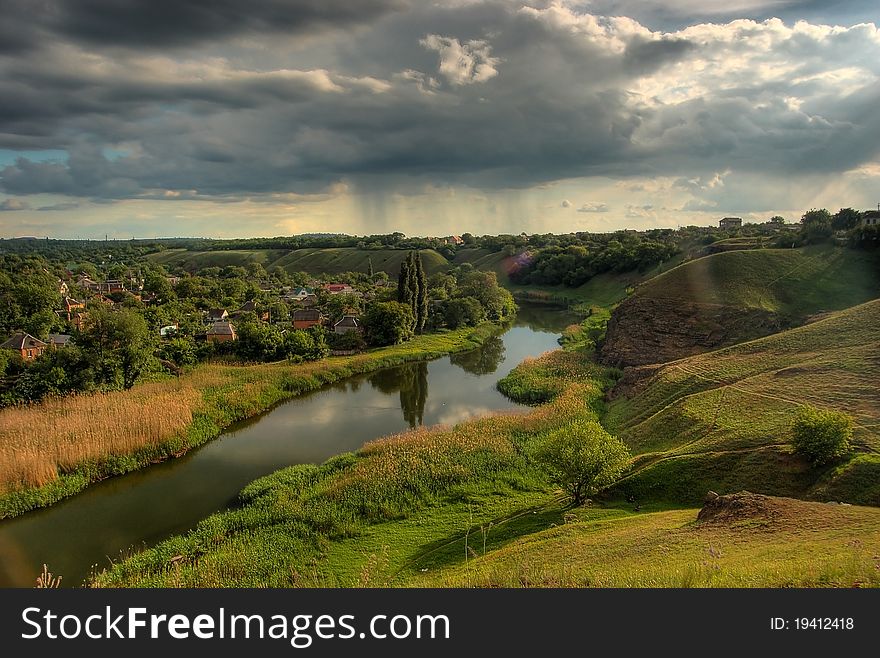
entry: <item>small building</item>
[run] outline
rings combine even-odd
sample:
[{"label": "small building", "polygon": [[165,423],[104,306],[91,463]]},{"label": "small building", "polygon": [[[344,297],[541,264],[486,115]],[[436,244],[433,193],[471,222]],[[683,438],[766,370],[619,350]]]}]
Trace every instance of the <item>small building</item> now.
[{"label": "small building", "polygon": [[175,323],[173,324],[164,326],[159,329],[159,335],[163,338],[172,338],[178,333],[179,329],[179,323]]},{"label": "small building", "polygon": [[88,314],[84,311],[77,311],[72,314],[70,321],[71,325],[78,331],[82,331]]},{"label": "small building", "polygon": [[65,334],[56,334],[52,333],[48,334],[47,341],[50,346],[54,349],[63,349],[73,344],[72,336]]},{"label": "small building", "polygon": [[323,316],[319,310],[310,308],[308,309],[298,309],[293,311],[292,318],[292,324],[294,329],[307,329],[314,326],[323,324]]},{"label": "small building", "polygon": [[22,358],[26,361],[31,361],[39,357],[49,346],[46,342],[40,340],[25,332],[16,332],[8,339],[0,345],[0,348],[19,352]]},{"label": "small building", "polygon": [[72,321],[73,312],[85,308],[85,304],[82,302],[70,297],[65,296],[62,301],[62,315],[66,316],[68,322]]},{"label": "small building", "polygon": [[228,319],[229,315],[228,311],[226,309],[218,308],[213,308],[208,310],[206,315],[206,319],[209,323],[213,323],[223,321]]},{"label": "small building", "polygon": [[302,307],[311,307],[317,305],[318,301],[317,295],[313,294],[310,294],[295,303]]},{"label": "small building", "polygon": [[209,342],[215,343],[235,341],[237,338],[234,327],[231,323],[225,320],[213,322],[212,327],[206,332],[206,340]]},{"label": "small building", "polygon": [[861,222],[861,226],[876,226],[880,225],[880,210],[870,210],[862,213]]},{"label": "small building", "polygon": [[719,222],[719,227],[726,230],[737,229],[741,228],[743,222],[742,218],[734,217],[724,217]]},{"label": "small building", "polygon": [[106,294],[110,294],[118,292],[125,292],[126,288],[123,281],[119,280],[107,280],[100,284],[99,292]]},{"label": "small building", "polygon": [[339,283],[331,283],[323,285],[323,287],[328,293],[332,295],[343,294],[351,294],[355,292],[351,285],[347,284]]},{"label": "small building", "polygon": [[233,316],[239,316],[245,313],[254,313],[261,321],[269,321],[269,311],[260,309],[260,305],[258,301],[254,300],[248,300],[238,309],[234,312]]},{"label": "small building", "polygon": [[362,329],[359,319],[352,315],[344,315],[341,319],[334,324],[333,329],[335,334],[344,334],[353,331],[361,331]]},{"label": "small building", "polygon": [[312,292],[306,288],[298,287],[299,288],[294,288],[284,293],[283,299],[288,302],[300,302],[310,296],[314,296]]}]

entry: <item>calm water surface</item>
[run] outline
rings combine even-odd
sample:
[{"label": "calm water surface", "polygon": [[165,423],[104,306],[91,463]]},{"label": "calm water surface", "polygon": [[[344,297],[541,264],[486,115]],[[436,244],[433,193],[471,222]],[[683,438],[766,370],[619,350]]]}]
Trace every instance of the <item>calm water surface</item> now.
[{"label": "calm water surface", "polygon": [[573,319],[564,312],[526,306],[521,309],[515,325],[474,351],[429,361],[415,362],[352,378],[285,402],[267,413],[234,426],[213,441],[181,457],[93,485],[84,492],[54,506],[0,523],[0,586],[31,586],[43,563],[64,576],[64,585],[80,585],[95,565],[104,568],[110,560],[189,529],[201,519],[229,505],[244,486],[255,479],[291,464],[319,463],[336,454],[356,450],[367,441],[419,425],[448,424],[495,411],[522,408],[497,392],[494,384],[523,359],[556,348],[560,331]]}]

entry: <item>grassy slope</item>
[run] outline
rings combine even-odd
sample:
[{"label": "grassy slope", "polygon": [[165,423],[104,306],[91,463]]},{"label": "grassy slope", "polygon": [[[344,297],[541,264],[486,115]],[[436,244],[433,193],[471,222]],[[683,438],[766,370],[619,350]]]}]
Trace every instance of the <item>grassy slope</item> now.
[{"label": "grassy slope", "polygon": [[688,262],[644,283],[633,295],[663,300],[672,304],[686,302],[727,305],[747,309],[761,309],[801,319],[816,312],[847,308],[877,296],[880,291],[877,259],[869,253],[837,248],[818,247],[798,250],[749,250],[718,254]]},{"label": "grassy slope", "polygon": [[[583,508],[550,514],[547,510],[534,526],[543,526],[508,544],[490,544],[487,552],[475,541],[469,541],[476,554],[466,564],[462,556],[421,573],[415,570],[405,583],[412,586],[545,587],[759,587],[880,585],[875,548],[880,540],[880,509],[780,500],[781,513],[775,518],[756,518],[730,524],[696,523],[697,509],[631,511],[623,508]],[[463,557],[463,538],[456,548]]]},{"label": "grassy slope", "polygon": [[[374,271],[383,271],[395,276],[408,251],[390,249],[369,251],[352,248],[336,248],[332,249],[266,250],[231,250],[203,251],[169,250],[149,255],[152,260],[165,265],[178,266],[191,271],[210,266],[244,265],[250,262],[260,262],[264,267],[279,266],[290,272],[302,271],[312,274],[336,274],[344,272],[368,272],[371,259]],[[426,271],[430,274],[448,268],[449,262],[435,250],[423,250],[421,254]]]},{"label": "grassy slope", "polygon": [[[497,329],[489,324],[480,327],[418,336],[406,344],[376,349],[354,356],[331,357],[317,362],[298,364],[279,363],[247,366],[216,364],[203,365],[177,379],[141,385],[129,391],[109,393],[102,407],[112,406],[113,411],[102,417],[103,426],[90,425],[87,433],[105,438],[90,454],[72,458],[72,463],[55,462],[72,436],[56,418],[58,410],[49,405],[35,405],[24,410],[10,409],[0,411],[0,429],[8,426],[29,427],[40,435],[29,437],[26,429],[0,448],[29,454],[33,453],[39,465],[51,467],[50,477],[40,486],[15,486],[3,481],[0,496],[0,519],[52,504],[104,478],[132,471],[181,454],[213,438],[234,422],[257,415],[281,401],[350,376],[409,361],[430,358],[475,348]],[[180,418],[166,418],[171,406],[165,401],[169,395],[187,404],[176,405],[174,410]],[[140,432],[141,426],[151,426],[150,413],[160,416],[153,431]],[[131,418],[142,419],[133,429],[127,421]],[[50,436],[47,427],[58,429],[58,436]],[[13,414],[30,416],[12,418]],[[7,455],[0,449],[0,457]]]},{"label": "grassy slope", "polygon": [[469,263],[479,270],[494,271],[498,276],[499,281],[516,295],[538,301],[543,300],[571,304],[585,303],[597,307],[611,307],[625,298],[630,288],[678,265],[685,256],[683,254],[668,262],[644,272],[606,273],[594,277],[581,286],[572,288],[564,286],[517,285],[510,281],[508,274],[515,266],[516,257],[505,257],[502,252],[492,252],[485,249],[462,249],[457,252],[453,265]]},{"label": "grassy slope", "polygon": [[[696,502],[709,488],[724,493],[745,488],[769,494],[803,496],[880,505],[880,353],[880,299],[835,314],[812,324],[739,345],[666,364],[637,386],[635,395],[613,401],[604,422],[637,453],[636,471],[619,486],[621,492],[643,499]],[[854,443],[861,454],[846,464],[819,470],[812,469],[790,453],[790,423],[798,406],[805,403],[848,411],[856,420]]]}]

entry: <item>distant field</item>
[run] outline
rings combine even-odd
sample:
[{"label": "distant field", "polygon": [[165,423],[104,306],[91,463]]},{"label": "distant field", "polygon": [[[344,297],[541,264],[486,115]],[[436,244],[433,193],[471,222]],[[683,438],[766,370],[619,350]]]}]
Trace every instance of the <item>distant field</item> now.
[{"label": "distant field", "polygon": [[[232,265],[242,266],[255,261],[266,267],[279,266],[290,272],[301,271],[316,275],[321,273],[336,274],[344,272],[368,272],[371,260],[374,272],[383,271],[396,277],[402,262],[409,253],[405,250],[361,250],[354,248],[337,248],[333,249],[266,250],[237,250],[191,251],[180,249],[162,251],[148,256],[152,260],[163,265],[182,268],[189,271],[212,266],[222,267]],[[449,268],[449,262],[435,250],[422,250],[421,254],[426,271],[430,274]]]},{"label": "distant field", "polygon": [[[620,485],[621,491],[638,498],[696,502],[697,496],[709,489],[725,492],[746,488],[768,494],[807,497],[880,505],[880,351],[880,299],[837,313],[809,325],[717,351],[645,369],[646,378],[628,384],[631,372],[619,387],[627,394],[611,403],[604,423],[627,443],[637,456],[635,472]],[[860,455],[845,464],[823,470],[813,469],[790,453],[790,424],[799,405],[807,404],[849,412],[856,419],[855,443]]]},{"label": "distant field", "polygon": [[191,271],[207,267],[243,266],[251,262],[256,262],[267,266],[287,252],[274,250],[235,250],[213,251],[191,251],[184,249],[171,249],[147,255],[147,258],[163,265],[174,267],[181,267],[186,270]]}]

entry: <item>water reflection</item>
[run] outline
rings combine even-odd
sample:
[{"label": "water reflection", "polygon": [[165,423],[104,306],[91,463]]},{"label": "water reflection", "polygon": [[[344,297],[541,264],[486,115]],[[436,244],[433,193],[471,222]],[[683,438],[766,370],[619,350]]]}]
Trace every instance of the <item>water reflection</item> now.
[{"label": "water reflection", "polygon": [[504,342],[500,336],[493,336],[487,340],[481,348],[468,352],[450,355],[450,362],[468,373],[479,376],[491,374],[497,371],[505,356],[505,347]]}]

